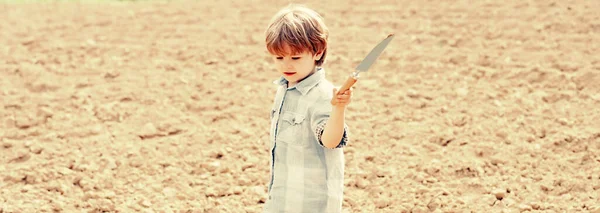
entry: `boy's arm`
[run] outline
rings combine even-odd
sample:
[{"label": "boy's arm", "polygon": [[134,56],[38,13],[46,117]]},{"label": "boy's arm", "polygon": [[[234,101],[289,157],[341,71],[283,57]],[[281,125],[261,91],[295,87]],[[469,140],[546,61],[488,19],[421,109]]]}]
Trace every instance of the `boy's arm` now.
[{"label": "boy's arm", "polygon": [[335,106],[332,110],[329,118],[325,124],[323,132],[321,136],[321,141],[326,148],[333,148],[337,147],[340,143],[344,135],[345,129],[345,106],[339,107]]},{"label": "boy's arm", "polygon": [[345,147],[348,141],[348,128],[345,122],[345,115],[346,107],[351,101],[352,89],[348,90],[342,94],[337,94],[337,88],[333,88],[333,96],[331,99],[331,105],[324,108],[314,115],[314,119],[317,123],[316,128],[316,135],[319,142],[323,147],[331,149]]}]

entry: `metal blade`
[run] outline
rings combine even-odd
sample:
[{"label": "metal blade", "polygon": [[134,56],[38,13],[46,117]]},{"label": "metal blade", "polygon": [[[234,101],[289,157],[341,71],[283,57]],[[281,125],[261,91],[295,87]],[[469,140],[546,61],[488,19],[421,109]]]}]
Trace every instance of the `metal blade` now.
[{"label": "metal blade", "polygon": [[375,61],[387,46],[390,42],[394,36],[394,34],[390,34],[390,35],[371,50],[371,51],[356,68],[357,72],[355,73],[358,74],[358,72],[366,72]]}]

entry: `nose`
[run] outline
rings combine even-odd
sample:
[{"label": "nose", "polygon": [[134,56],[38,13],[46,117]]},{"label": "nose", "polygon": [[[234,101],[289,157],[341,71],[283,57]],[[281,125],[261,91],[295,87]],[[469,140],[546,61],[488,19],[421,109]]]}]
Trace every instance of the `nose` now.
[{"label": "nose", "polygon": [[289,60],[285,60],[284,62],[284,66],[287,68],[292,68],[293,66],[292,67],[292,62]]}]

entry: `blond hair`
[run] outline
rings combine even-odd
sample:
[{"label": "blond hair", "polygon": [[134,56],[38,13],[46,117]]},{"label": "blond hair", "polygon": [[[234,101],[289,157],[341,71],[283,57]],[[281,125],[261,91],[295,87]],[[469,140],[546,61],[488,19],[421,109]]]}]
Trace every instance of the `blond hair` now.
[{"label": "blond hair", "polygon": [[[271,20],[265,33],[266,37],[265,41],[267,49],[270,53],[275,55],[296,54],[308,51],[314,55],[322,53],[321,58],[315,62],[315,66],[321,66],[325,61],[327,50],[327,43],[329,32],[321,16],[313,10],[301,5],[290,4],[275,14]],[[288,53],[284,51],[284,45],[288,45],[292,52]]]}]

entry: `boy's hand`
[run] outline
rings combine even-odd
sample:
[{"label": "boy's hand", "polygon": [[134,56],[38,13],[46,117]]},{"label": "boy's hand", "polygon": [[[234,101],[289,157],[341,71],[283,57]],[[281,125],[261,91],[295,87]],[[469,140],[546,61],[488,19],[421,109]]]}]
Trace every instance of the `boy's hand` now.
[{"label": "boy's hand", "polygon": [[337,88],[333,88],[333,97],[331,101],[332,106],[339,107],[344,107],[348,105],[351,101],[352,93],[353,88],[352,87],[348,90],[347,90],[342,94],[338,95],[338,90]]}]

